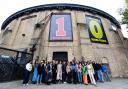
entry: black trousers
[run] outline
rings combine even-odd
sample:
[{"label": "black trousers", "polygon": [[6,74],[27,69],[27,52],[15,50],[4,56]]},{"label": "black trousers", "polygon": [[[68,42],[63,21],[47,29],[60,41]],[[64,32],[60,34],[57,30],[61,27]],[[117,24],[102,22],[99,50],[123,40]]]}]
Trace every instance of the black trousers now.
[{"label": "black trousers", "polygon": [[98,80],[98,76],[96,70],[94,76],[94,77],[97,82]]},{"label": "black trousers", "polygon": [[91,81],[88,73],[87,75],[88,83],[91,83]]},{"label": "black trousers", "polygon": [[66,82],[67,75],[66,71],[62,73],[62,82]]},{"label": "black trousers", "polygon": [[77,82],[77,72],[73,71],[72,70],[73,79],[73,83],[76,84]]},{"label": "black trousers", "polygon": [[23,77],[24,75],[23,80],[23,84],[27,84],[29,80],[30,71],[29,73],[29,71],[25,69],[24,72],[24,73]]},{"label": "black trousers", "polygon": [[45,82],[46,72],[44,71],[42,71],[42,83],[45,83],[46,81]]},{"label": "black trousers", "polygon": [[67,74],[67,83],[72,83],[71,78],[72,78],[72,74],[73,73],[69,72]]},{"label": "black trousers", "polygon": [[58,73],[54,72],[53,72],[52,76],[53,74],[52,79],[52,83],[56,84],[57,83],[56,76],[57,78],[57,74]]}]

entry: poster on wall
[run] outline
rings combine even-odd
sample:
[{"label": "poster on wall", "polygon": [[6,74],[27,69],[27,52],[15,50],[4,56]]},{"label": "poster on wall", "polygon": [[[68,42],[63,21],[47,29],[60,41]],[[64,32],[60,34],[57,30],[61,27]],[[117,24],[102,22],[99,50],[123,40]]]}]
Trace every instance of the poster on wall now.
[{"label": "poster on wall", "polygon": [[95,17],[91,16],[86,16],[86,20],[88,28],[89,35],[91,42],[100,43],[108,44],[108,42],[104,29],[100,18]]},{"label": "poster on wall", "polygon": [[73,39],[72,34],[73,36],[72,31],[72,25],[71,18],[70,14],[53,14],[51,18],[51,21],[49,35],[49,40],[52,41],[72,41]]}]

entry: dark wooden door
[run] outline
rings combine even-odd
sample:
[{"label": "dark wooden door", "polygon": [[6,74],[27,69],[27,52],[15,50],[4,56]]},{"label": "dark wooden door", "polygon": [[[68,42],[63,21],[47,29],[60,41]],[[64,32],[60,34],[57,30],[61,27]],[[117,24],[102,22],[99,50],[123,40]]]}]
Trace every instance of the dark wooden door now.
[{"label": "dark wooden door", "polygon": [[53,60],[64,61],[68,61],[68,53],[66,52],[53,52]]}]

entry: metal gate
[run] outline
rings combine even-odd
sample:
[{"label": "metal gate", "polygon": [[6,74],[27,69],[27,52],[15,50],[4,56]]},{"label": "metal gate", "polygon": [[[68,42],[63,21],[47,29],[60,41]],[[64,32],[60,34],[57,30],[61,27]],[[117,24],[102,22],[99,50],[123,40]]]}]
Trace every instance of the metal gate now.
[{"label": "metal gate", "polygon": [[30,60],[32,60],[33,55],[31,53],[27,53],[27,50],[21,51],[14,50],[6,48],[0,47],[0,82],[9,81],[21,79],[23,78],[23,72],[25,64]]}]

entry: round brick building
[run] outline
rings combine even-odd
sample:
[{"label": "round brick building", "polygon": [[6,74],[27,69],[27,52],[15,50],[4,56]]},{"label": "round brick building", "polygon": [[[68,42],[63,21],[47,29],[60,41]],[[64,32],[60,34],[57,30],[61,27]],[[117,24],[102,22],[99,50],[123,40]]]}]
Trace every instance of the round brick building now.
[{"label": "round brick building", "polygon": [[128,49],[127,45],[124,44],[126,43],[121,33],[121,28],[119,22],[113,17],[107,13],[98,9],[92,7],[74,4],[46,4],[48,5],[43,5],[27,8],[17,12],[13,14],[4,21],[1,28],[1,42],[0,46],[3,47],[11,49],[20,50],[26,50],[29,52],[33,52],[34,54],[34,58],[38,55],[40,60],[44,59],[51,60],[66,60],[71,61],[74,57],[78,60],[81,60],[82,57],[84,57],[84,60],[91,60],[99,62],[107,63],[109,66],[113,77],[127,77],[128,75]]}]

